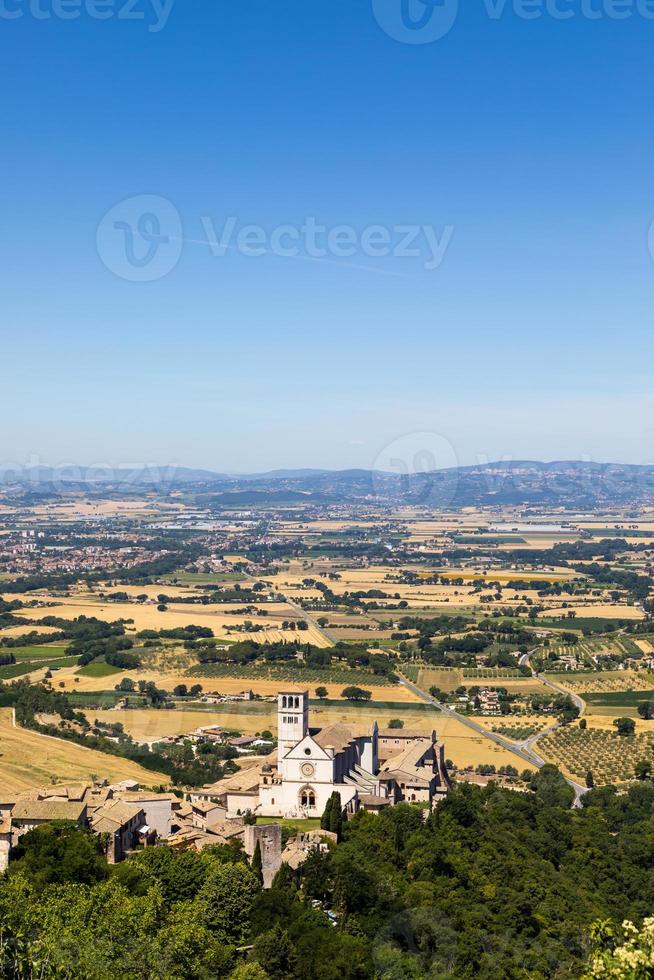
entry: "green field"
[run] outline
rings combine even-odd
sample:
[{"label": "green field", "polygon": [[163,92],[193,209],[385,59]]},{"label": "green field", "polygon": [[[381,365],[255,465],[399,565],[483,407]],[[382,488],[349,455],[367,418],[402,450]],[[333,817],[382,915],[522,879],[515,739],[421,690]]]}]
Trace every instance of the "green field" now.
[{"label": "green field", "polygon": [[76,673],[82,676],[96,677],[97,678],[110,676],[114,674],[122,672],[122,668],[116,667],[106,663],[102,660],[96,660],[80,668]]},{"label": "green field", "polygon": [[646,530],[634,530],[610,528],[595,528],[591,529],[586,529],[593,537],[606,538],[612,537],[625,538],[650,538],[654,537],[654,532]]},{"label": "green field", "polygon": [[11,652],[15,657],[17,662],[39,660],[45,660],[64,655],[68,645],[43,645],[41,646],[32,646],[7,648],[7,652]]},{"label": "green field", "polygon": [[[73,708],[78,708],[82,709],[92,707],[112,709],[120,699],[126,695],[113,691],[86,692],[68,691],[66,694],[67,699]],[[128,702],[131,707],[146,707],[146,698],[136,694],[131,694],[126,697],[128,697]]]},{"label": "green field", "polygon": [[29,673],[37,668],[37,666],[45,666],[45,664],[39,665],[27,662],[29,663],[17,663],[0,667],[0,680],[12,679]]},{"label": "green field", "polygon": [[320,829],[320,818],[293,819],[289,818],[265,817],[257,817],[256,821],[257,825],[262,825],[274,823],[299,832],[304,832],[318,830]]},{"label": "green field", "polygon": [[590,705],[597,707],[613,707],[636,708],[641,702],[650,701],[654,701],[654,689],[649,690],[631,691],[619,691],[583,694],[584,700]]},{"label": "green field", "polygon": [[13,664],[0,667],[0,680],[12,679],[18,677],[28,674],[33,671],[40,670],[44,668],[57,670],[60,667],[71,666],[77,663],[78,659],[75,655],[74,657],[63,657],[58,659],[46,660],[41,660],[30,662],[23,661]]},{"label": "green field", "polygon": [[[463,534],[456,534],[452,536],[455,543],[459,544],[478,544],[482,546],[490,544],[527,544],[526,539],[517,535],[508,534],[504,535],[485,535]],[[520,578],[517,574],[516,578]]]},{"label": "green field", "polygon": [[634,619],[627,619],[596,617],[582,617],[570,619],[557,619],[540,616],[529,622],[530,626],[538,628],[542,627],[572,631],[579,631],[586,629],[593,633],[607,632],[618,629],[622,625],[633,625]]},{"label": "green field", "polygon": [[240,582],[245,580],[247,577],[239,573],[206,573],[184,572],[177,572],[171,577],[170,582],[174,578],[178,584],[187,585],[219,584],[227,582]]}]

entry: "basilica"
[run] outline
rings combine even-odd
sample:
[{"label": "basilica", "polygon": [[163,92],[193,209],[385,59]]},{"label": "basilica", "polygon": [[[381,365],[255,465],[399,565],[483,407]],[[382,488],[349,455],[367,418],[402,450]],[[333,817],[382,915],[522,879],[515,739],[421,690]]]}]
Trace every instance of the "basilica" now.
[{"label": "basilica", "polygon": [[278,693],[278,745],[276,758],[271,755],[267,761],[242,770],[201,791],[195,791],[194,796],[218,802],[228,818],[251,812],[258,816],[296,818],[320,816],[333,792],[338,792],[344,810],[349,816],[360,809],[376,811],[403,801],[425,803],[431,806],[447,793],[449,787],[442,746],[435,734],[397,729],[380,730],[376,722],[366,729],[339,723],[316,729],[310,725],[308,691],[289,690]]}]

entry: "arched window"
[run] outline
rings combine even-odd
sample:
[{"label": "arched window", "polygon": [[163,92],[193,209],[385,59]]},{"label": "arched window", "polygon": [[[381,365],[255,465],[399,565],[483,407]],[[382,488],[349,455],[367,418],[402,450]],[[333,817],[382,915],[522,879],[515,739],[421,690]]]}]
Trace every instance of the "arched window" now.
[{"label": "arched window", "polygon": [[305,787],[300,792],[300,803],[303,808],[315,808],[316,804],[316,799],[315,792],[309,787]]},{"label": "arched window", "polygon": [[295,708],[299,708],[299,699],[297,696],[295,699]]},{"label": "arched window", "polygon": [[287,700],[286,696],[283,696],[282,699],[282,707],[285,708],[287,707]]}]

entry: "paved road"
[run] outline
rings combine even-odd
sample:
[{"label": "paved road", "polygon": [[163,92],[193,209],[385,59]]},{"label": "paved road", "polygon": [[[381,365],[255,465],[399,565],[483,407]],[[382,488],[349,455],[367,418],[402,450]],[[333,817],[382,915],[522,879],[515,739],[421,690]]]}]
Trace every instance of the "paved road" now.
[{"label": "paved road", "polygon": [[[432,705],[445,715],[453,717],[472,730],[499,745],[523,760],[541,769],[547,763],[532,747],[537,740],[560,726],[560,722],[521,743],[512,742],[497,734],[488,730],[471,718],[458,712],[450,705],[442,704],[425,692],[414,683],[404,678],[400,678],[400,682],[424,701]],[[579,801],[581,796],[586,792],[586,788],[572,780],[565,778],[575,792],[575,806],[580,805]],[[565,694],[570,693],[549,682],[542,682]],[[575,702],[579,701],[581,706],[580,711],[585,707],[581,699],[573,698]]]},{"label": "paved road", "polygon": [[[584,714],[586,705],[582,698],[560,685],[548,679],[533,668],[530,659],[531,654],[527,653],[520,658],[520,664],[528,666],[532,671],[532,675],[543,685],[565,696],[569,696],[579,711],[579,718]],[[559,721],[553,725],[531,736],[520,744],[535,756],[541,758],[534,750],[534,747],[540,739],[562,727],[563,722]],[[574,788],[576,796],[575,805],[580,805],[580,799],[587,792],[587,788],[571,779],[567,779],[568,783]]]},{"label": "paved road", "polygon": [[[289,606],[303,619],[309,622],[326,641],[330,645],[336,644],[336,639],[330,635],[328,631],[321,627],[313,615],[305,610],[293,600],[285,593],[275,594],[280,591],[278,587],[271,593],[267,592],[266,594],[272,594],[277,601],[283,601]],[[248,573],[244,571],[242,573],[246,579],[253,583],[260,580]],[[300,630],[296,635],[298,642],[303,642],[303,634]]]}]

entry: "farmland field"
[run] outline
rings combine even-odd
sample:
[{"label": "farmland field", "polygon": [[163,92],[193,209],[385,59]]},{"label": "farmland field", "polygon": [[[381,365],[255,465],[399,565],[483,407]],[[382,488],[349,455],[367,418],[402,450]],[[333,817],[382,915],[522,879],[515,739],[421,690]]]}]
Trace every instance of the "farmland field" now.
[{"label": "farmland field", "polygon": [[130,761],[82,747],[71,742],[48,737],[25,729],[13,727],[11,708],[0,708],[0,786],[4,792],[10,794],[49,784],[53,781],[75,783],[90,781],[95,774],[100,774],[112,780],[135,779],[145,786],[155,786],[169,782],[165,776],[145,769]]},{"label": "farmland field", "polygon": [[564,686],[577,694],[584,696],[591,693],[631,691],[641,691],[648,690],[654,687],[654,675],[646,672],[624,671],[585,672],[549,673],[545,675],[548,679]]},{"label": "farmland field", "polygon": [[[159,611],[155,603],[120,602],[109,601],[85,590],[70,596],[52,598],[49,605],[21,609],[19,614],[26,622],[51,616],[72,620],[81,616],[94,617],[107,621],[126,620],[128,630],[184,628],[190,624],[210,628],[218,638],[244,638],[234,630],[248,620],[257,622],[263,628],[251,637],[260,642],[290,641],[299,638],[320,647],[330,646],[329,640],[312,624],[300,634],[282,627],[283,620],[299,620],[303,615],[283,601],[257,603],[255,612],[242,612],[243,608],[252,604],[245,601],[205,605],[199,604],[175,603],[175,597],[197,596],[197,590],[178,586],[157,585],[140,588],[122,586],[120,591],[132,595],[143,593],[153,599],[158,593],[171,596],[165,611]],[[19,596],[18,597],[32,602],[34,596]],[[26,624],[25,632],[33,628]]]},{"label": "farmland field", "polygon": [[312,694],[317,686],[326,686],[330,700],[340,698],[342,689],[346,686],[355,685],[371,691],[373,701],[401,701],[414,702],[419,700],[415,694],[402,685],[389,685],[385,678],[358,671],[302,670],[270,671],[266,668],[243,668],[243,672],[232,665],[222,665],[217,673],[209,675],[208,671],[195,668],[192,675],[182,670],[167,672],[145,666],[136,670],[120,671],[112,675],[109,683],[105,675],[88,674],[84,668],[60,670],[55,679],[67,691],[95,691],[113,687],[124,679],[152,681],[159,687],[169,691],[180,684],[190,685],[201,683],[204,693],[236,694],[248,688],[260,696],[274,696],[284,687],[309,689]]},{"label": "farmland field", "polygon": [[[402,718],[406,729],[422,731],[428,734],[435,729],[439,738],[444,740],[446,757],[453,760],[460,768],[482,764],[516,765],[516,758],[512,753],[466,727],[462,722],[422,703],[389,709],[370,705],[343,705],[323,707],[311,704],[309,721],[318,728],[338,721],[367,731],[375,720],[383,729],[391,718]],[[152,742],[168,735],[188,733],[198,727],[216,725],[250,734],[266,730],[276,733],[277,712],[275,704],[257,705],[254,712],[249,704],[237,705],[231,704],[204,711],[181,709],[166,711],[147,709],[89,711],[89,717],[108,722],[120,722],[135,739]],[[518,760],[521,769],[531,767]]]},{"label": "farmland field", "polygon": [[121,668],[113,666],[101,660],[96,660],[80,668],[77,673],[81,676],[99,678],[104,678],[118,673],[122,673]]},{"label": "farmland field", "polygon": [[590,727],[584,731],[572,726],[567,726],[544,737],[538,744],[538,751],[548,761],[554,762],[574,777],[582,781],[587,771],[592,771],[596,786],[633,780],[636,763],[642,760],[651,761],[654,748],[654,731],[641,731],[632,736],[620,736],[615,731]]},{"label": "farmland field", "polygon": [[[452,692],[461,686],[469,687],[475,685],[507,688],[510,693],[542,693],[546,691],[546,687],[535,678],[512,676],[514,672],[489,669],[482,671],[454,668],[434,668],[426,667],[419,670],[417,684],[423,691],[429,691],[430,687],[435,686],[446,692]],[[488,675],[500,675],[498,676],[481,676]]]},{"label": "farmland field", "polygon": [[13,654],[17,661],[28,661],[52,659],[63,655],[67,647],[65,644],[59,645],[51,645],[20,647],[11,648],[6,651]]},{"label": "farmland field", "polygon": [[0,667],[0,680],[7,680],[23,676],[38,671],[40,680],[46,670],[57,670],[61,668],[70,668],[77,665],[78,657],[63,657],[47,660],[40,659],[33,661],[19,661],[16,663]]}]

